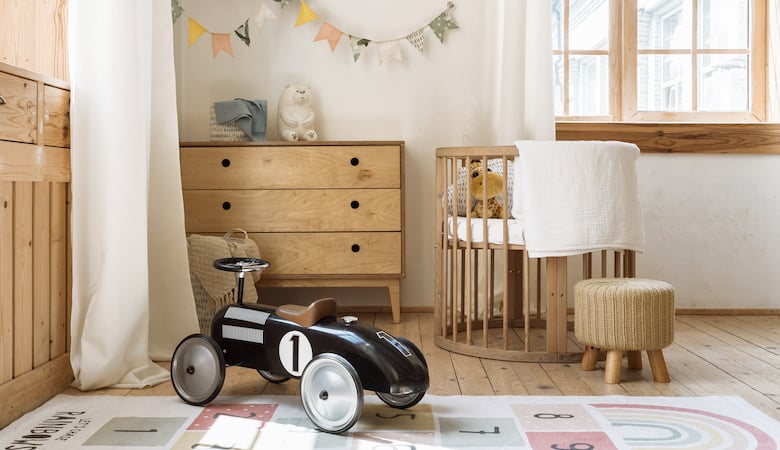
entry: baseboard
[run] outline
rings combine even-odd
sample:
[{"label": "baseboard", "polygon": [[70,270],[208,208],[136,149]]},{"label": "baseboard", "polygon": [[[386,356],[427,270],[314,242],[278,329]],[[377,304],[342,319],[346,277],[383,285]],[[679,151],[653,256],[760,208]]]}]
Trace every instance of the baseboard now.
[{"label": "baseboard", "polygon": [[[339,308],[339,312],[346,313],[344,312],[359,313],[392,313],[390,306],[345,306]],[[433,313],[433,306],[401,306],[401,313]]]},{"label": "baseboard", "polygon": [[704,308],[679,308],[675,310],[677,315],[780,315],[780,309],[768,308],[747,308],[743,309],[739,308],[724,308],[720,309]]},{"label": "baseboard", "polygon": [[69,387],[74,378],[70,362],[70,355],[66,353],[34,369],[0,385],[0,430],[26,413],[33,410]]},{"label": "baseboard", "polygon": [[[686,308],[678,308],[674,311],[676,315],[780,315],[780,309],[768,308]],[[574,308],[568,308],[567,313],[570,314],[574,314]]]},{"label": "baseboard", "polygon": [[[770,308],[677,308],[675,311],[676,315],[780,315],[780,309]],[[347,306],[339,308],[339,311],[343,313],[349,312],[356,313],[391,313],[391,308],[387,306]],[[401,313],[433,313],[433,306],[401,306]],[[574,309],[569,307],[567,313],[574,314]]]}]

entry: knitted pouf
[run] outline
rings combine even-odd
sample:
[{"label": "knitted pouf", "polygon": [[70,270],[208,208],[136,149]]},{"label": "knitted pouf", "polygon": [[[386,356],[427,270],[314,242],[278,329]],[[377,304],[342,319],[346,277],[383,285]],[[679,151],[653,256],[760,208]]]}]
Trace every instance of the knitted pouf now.
[{"label": "knitted pouf", "polygon": [[647,351],[654,379],[661,382],[668,382],[669,378],[661,350],[674,342],[674,289],[669,283],[654,280],[631,278],[604,278],[582,280],[574,286],[575,306],[575,335],[586,347],[582,362],[583,370],[594,370],[599,349],[607,350],[605,377],[607,383],[618,383],[623,350],[628,352],[629,368],[641,368],[641,351]]}]

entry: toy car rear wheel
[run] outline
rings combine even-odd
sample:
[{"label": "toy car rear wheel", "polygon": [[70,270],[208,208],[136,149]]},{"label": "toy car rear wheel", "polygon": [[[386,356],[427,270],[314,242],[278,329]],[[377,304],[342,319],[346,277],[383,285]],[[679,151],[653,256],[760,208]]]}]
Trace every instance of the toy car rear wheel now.
[{"label": "toy car rear wheel", "polygon": [[339,355],[326,353],[319,355],[310,362],[303,371],[300,387],[302,403],[307,414],[311,421],[321,430],[332,433],[340,433],[349,429],[356,423],[362,411],[363,405],[363,396],[362,385],[356,371],[348,361]]},{"label": "toy car rear wheel", "polygon": [[171,381],[176,392],[182,400],[193,405],[205,405],[211,401],[217,396],[223,385],[225,377],[225,360],[218,343],[209,336],[202,334],[193,334],[181,341],[173,353],[171,369]]},{"label": "toy car rear wheel", "polygon": [[290,378],[286,376],[282,375],[277,375],[265,370],[257,369],[257,372],[268,382],[276,384],[283,383],[289,380]]}]

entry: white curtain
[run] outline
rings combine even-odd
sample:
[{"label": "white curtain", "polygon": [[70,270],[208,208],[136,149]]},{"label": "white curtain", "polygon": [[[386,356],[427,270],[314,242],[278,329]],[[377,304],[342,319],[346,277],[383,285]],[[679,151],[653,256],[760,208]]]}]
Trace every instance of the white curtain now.
[{"label": "white curtain", "polygon": [[[767,93],[769,99],[767,112],[769,121],[776,122],[780,120],[780,28],[776,26],[768,26],[767,71],[768,80],[767,85],[768,92]],[[776,0],[771,0],[768,9],[769,24],[776,24],[780,23],[780,1]]]},{"label": "white curtain", "polygon": [[492,96],[494,133],[495,145],[511,145],[517,139],[538,140],[555,140],[554,100],[553,95],[551,9],[550,2],[533,0],[502,0],[497,2],[496,23],[495,61],[489,66],[490,76],[494,78],[488,81],[493,88]]},{"label": "white curtain", "polygon": [[77,389],[88,390],[104,387],[142,387],[165,381],[169,373],[151,360],[168,360],[179,340],[198,328],[188,269],[178,157],[178,136],[170,2],[150,0],[72,0],[69,4],[69,60],[71,85],[72,161],[72,228],[73,290],[71,358]]},{"label": "white curtain", "polygon": [[[550,2],[534,0],[500,0],[484,4],[495,8],[495,13],[486,15],[495,29],[494,51],[486,62],[481,80],[493,89],[486,95],[490,98],[491,118],[487,137],[477,132],[476,137],[466,135],[466,144],[481,145],[512,145],[517,140],[555,140],[555,123],[553,90],[551,8]],[[493,294],[496,313],[503,307],[503,285],[497,282]],[[503,257],[495,257],[495,273],[503,273]],[[476,261],[480,267],[485,267],[482,252],[477,252]],[[489,283],[480,269],[479,274],[479,284]],[[481,299],[483,291],[479,288],[480,305],[487,304]]]}]

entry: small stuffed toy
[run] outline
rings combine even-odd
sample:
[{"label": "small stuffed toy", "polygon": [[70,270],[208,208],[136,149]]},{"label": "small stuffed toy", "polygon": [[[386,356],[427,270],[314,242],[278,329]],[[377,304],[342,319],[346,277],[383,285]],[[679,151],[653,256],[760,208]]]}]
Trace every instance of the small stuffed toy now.
[{"label": "small stuffed toy", "polygon": [[[502,193],[504,181],[502,176],[489,170],[485,170],[481,162],[472,162],[470,171],[471,179],[471,194],[477,200],[472,211],[472,215],[476,217],[499,218],[503,218],[503,206],[496,197]],[[487,197],[483,199],[483,183],[487,182]]]},{"label": "small stuffed toy", "polygon": [[278,107],[278,121],[277,125],[280,138],[287,141],[296,141],[300,140],[311,141],[316,141],[318,136],[315,130],[315,114],[313,110],[312,93],[311,88],[299,85],[287,85],[285,89],[280,97]]}]

